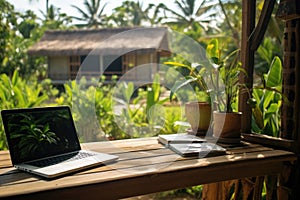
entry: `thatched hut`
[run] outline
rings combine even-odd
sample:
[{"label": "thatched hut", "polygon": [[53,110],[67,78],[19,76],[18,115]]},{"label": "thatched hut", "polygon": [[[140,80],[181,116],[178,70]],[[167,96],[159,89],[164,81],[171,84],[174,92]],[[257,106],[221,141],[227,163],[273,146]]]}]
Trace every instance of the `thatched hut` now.
[{"label": "thatched hut", "polygon": [[104,75],[108,77],[112,75],[116,75],[121,76],[134,67],[151,62],[151,73],[147,73],[142,77],[137,78],[137,76],[143,76],[143,74],[131,73],[127,79],[137,80],[141,79],[145,81],[150,80],[150,76],[158,70],[158,65],[161,56],[166,56],[168,51],[167,28],[106,28],[104,29],[63,30],[46,31],[41,40],[31,47],[28,51],[29,55],[40,56],[47,56],[48,60],[48,77],[56,84],[61,84],[68,80],[72,80],[79,76],[94,77],[99,77],[99,75]]}]

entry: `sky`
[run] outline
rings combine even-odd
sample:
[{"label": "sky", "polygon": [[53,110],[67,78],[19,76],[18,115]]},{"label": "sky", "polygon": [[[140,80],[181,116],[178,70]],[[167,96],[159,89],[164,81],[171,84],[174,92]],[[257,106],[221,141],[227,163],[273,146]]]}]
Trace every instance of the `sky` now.
[{"label": "sky", "polygon": [[[34,11],[38,16],[42,16],[40,11],[45,12],[46,8],[46,0],[6,0],[10,3],[14,5],[16,11],[23,12],[24,12],[29,9]],[[65,13],[69,16],[81,16],[75,8],[70,5],[75,5],[85,10],[84,3],[83,5],[84,0],[49,0],[49,6],[53,5],[58,8],[60,8],[61,13]],[[105,14],[111,14],[113,8],[120,6],[124,0],[101,0],[101,4],[107,3],[107,5],[105,9],[104,10]],[[163,3],[167,4],[165,0],[141,0],[139,1],[143,3],[143,5],[148,5],[149,3],[153,3],[157,4],[159,3]],[[169,0],[169,1],[174,7],[173,1]]]}]

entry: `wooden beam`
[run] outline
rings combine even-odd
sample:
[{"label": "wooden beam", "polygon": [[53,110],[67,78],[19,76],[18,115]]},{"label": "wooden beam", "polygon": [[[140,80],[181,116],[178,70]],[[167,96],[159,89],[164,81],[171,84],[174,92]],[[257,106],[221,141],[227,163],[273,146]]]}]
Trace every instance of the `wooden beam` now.
[{"label": "wooden beam", "polygon": [[265,0],[264,3],[262,11],[258,22],[253,32],[250,37],[251,45],[251,50],[256,51],[261,43],[267,28],[269,22],[271,18],[272,13],[276,1],[274,0]]},{"label": "wooden beam", "polygon": [[[254,52],[251,48],[251,42],[249,39],[255,27],[256,0],[242,0],[242,31],[241,54],[241,58],[242,66],[245,70],[248,75],[242,74],[240,76],[240,83],[246,85],[250,91],[253,85],[254,58]],[[249,96],[247,92],[240,92],[239,99],[239,110],[243,113],[242,117],[241,126],[241,131],[244,133],[250,133],[251,131],[252,112],[250,107],[247,103]]]},{"label": "wooden beam", "polygon": [[285,149],[291,151],[292,151],[295,153],[300,153],[299,149],[299,145],[293,140],[291,140],[280,138],[276,138],[274,137],[261,134],[251,133],[253,134],[242,134],[244,140],[247,141],[260,144],[263,145],[275,148]]}]

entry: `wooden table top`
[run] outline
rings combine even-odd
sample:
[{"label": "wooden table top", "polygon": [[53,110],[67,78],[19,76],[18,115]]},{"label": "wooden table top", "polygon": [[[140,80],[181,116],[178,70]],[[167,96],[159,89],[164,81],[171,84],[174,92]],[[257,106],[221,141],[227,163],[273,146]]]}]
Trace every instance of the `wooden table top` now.
[{"label": "wooden table top", "polygon": [[244,141],[242,146],[237,147],[227,148],[227,155],[204,158],[183,158],[163,146],[157,142],[157,138],[146,138],[142,139],[134,139],[103,142],[85,143],[81,145],[85,149],[114,154],[119,156],[119,160],[114,163],[86,170],[52,180],[47,180],[31,174],[17,170],[11,166],[10,158],[8,151],[0,151],[0,198],[14,199],[53,199],[57,198],[78,199],[116,199],[179,188],[190,186],[241,178],[259,176],[269,174],[277,174],[282,170],[284,163],[296,160],[296,156],[291,152],[280,150],[276,150],[256,144],[251,144]]}]

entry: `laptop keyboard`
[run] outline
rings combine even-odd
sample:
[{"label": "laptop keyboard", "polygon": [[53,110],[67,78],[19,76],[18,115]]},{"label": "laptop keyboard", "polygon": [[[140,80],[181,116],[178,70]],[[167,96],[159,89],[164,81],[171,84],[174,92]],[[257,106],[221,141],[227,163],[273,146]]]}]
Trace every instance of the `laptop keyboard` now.
[{"label": "laptop keyboard", "polygon": [[28,164],[39,167],[44,167],[57,164],[59,163],[72,161],[88,157],[95,155],[95,154],[84,152],[77,152],[75,153],[67,154],[59,156],[51,157],[49,158],[36,161],[25,163]]}]

